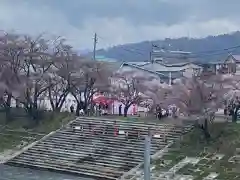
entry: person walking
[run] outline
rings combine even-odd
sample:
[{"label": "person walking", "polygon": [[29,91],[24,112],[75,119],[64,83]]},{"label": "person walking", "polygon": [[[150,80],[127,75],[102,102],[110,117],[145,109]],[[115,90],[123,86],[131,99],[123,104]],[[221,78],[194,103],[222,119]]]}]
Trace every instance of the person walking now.
[{"label": "person walking", "polygon": [[160,120],[162,117],[162,109],[158,104],[156,108],[157,118]]},{"label": "person walking", "polygon": [[73,103],[70,107],[70,112],[73,113],[74,113],[74,108]]},{"label": "person walking", "polygon": [[119,107],[119,116],[122,116],[122,104],[120,104]]},{"label": "person walking", "polygon": [[147,104],[144,108],[144,116],[147,117],[148,115],[149,109]]}]

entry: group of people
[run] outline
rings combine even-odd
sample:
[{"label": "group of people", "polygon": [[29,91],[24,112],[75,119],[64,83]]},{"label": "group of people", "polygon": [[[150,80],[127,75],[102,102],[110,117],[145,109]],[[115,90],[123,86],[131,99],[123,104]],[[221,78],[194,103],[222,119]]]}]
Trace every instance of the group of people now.
[{"label": "group of people", "polygon": [[237,120],[237,119],[239,115],[238,116],[238,112],[240,109],[240,101],[238,97],[234,98],[236,99],[230,101],[230,102],[225,101],[224,104],[225,105],[224,108],[224,115],[226,116],[230,116],[234,117],[235,120]]},{"label": "group of people", "polygon": [[[89,132],[93,135],[104,135],[108,134],[109,135],[113,135],[115,137],[119,136],[119,128],[116,121],[112,124],[108,123],[106,124],[104,123],[99,125],[95,125],[90,122],[91,123],[88,123],[87,127],[81,126],[81,127],[77,129],[83,131],[87,131]],[[127,131],[123,131],[126,133],[124,134],[127,140],[132,139],[140,139],[141,137],[141,131],[136,128],[131,128],[131,129]],[[76,127],[75,125],[71,125],[71,127],[74,133],[76,131]]]},{"label": "group of people", "polygon": [[106,124],[104,123],[99,125],[95,125],[90,122],[86,125],[89,127],[82,126],[84,125],[80,126],[80,128],[76,128],[76,126],[75,125],[71,125],[71,127],[74,133],[77,130],[75,129],[80,129],[82,131],[87,131],[94,135],[109,134],[114,134],[112,135],[117,136],[118,134],[118,130],[119,132],[117,125],[116,127],[116,122],[113,123],[115,124]]},{"label": "group of people", "polygon": [[160,119],[159,120],[165,117],[167,117],[171,115],[173,118],[177,118],[177,112],[178,110],[176,106],[172,106],[165,109],[162,109],[160,105],[158,103],[156,106],[156,118]]},{"label": "group of people", "polygon": [[[94,104],[93,107],[93,113],[98,116],[104,115],[108,114],[108,108],[109,108],[108,104]],[[90,115],[91,107],[91,105],[90,105],[86,108],[85,108],[87,112],[84,112],[84,108],[82,108],[84,107],[80,108],[79,113],[79,115],[83,115],[85,114]],[[75,109],[73,103],[70,107],[70,111],[71,113],[75,113]]]},{"label": "group of people", "polygon": [[160,120],[163,116],[163,114],[162,109],[160,105],[156,105],[156,117]]}]

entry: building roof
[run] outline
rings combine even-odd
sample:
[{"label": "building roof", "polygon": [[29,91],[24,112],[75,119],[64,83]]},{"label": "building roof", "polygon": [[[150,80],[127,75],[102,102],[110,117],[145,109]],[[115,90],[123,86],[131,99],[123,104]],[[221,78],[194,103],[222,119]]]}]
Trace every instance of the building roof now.
[{"label": "building roof", "polygon": [[165,72],[174,72],[183,71],[183,70],[191,68],[195,69],[199,69],[202,67],[192,63],[186,63],[170,64],[166,64],[159,62],[152,62],[154,63],[150,63],[143,65],[145,66],[141,66],[142,68],[147,69],[152,71]]},{"label": "building roof", "polygon": [[156,63],[161,64],[167,67],[181,67],[185,66],[189,64],[193,64],[190,62],[184,62],[172,63],[160,62],[162,61],[158,62],[160,61],[156,61]]},{"label": "building roof", "polygon": [[213,65],[224,64],[224,61],[212,61],[208,62],[203,62],[195,63],[200,66],[207,65]]},{"label": "building roof", "polygon": [[111,62],[117,62],[118,60],[111,58],[106,57],[101,55],[96,55],[95,59],[98,61],[102,61]]},{"label": "building roof", "polygon": [[123,63],[122,64],[120,68],[122,68],[124,66],[128,66],[141,70],[151,73],[158,75],[161,77],[167,77],[165,74],[157,72],[158,71],[153,71],[149,69],[143,68],[143,67],[132,64],[130,64],[125,62]]},{"label": "building roof", "polygon": [[240,63],[240,55],[231,55],[236,62]]},{"label": "building roof", "polygon": [[231,62],[234,61],[237,63],[240,63],[240,55],[235,55],[229,54],[225,60],[224,58],[224,63],[229,63],[229,59]]},{"label": "building roof", "polygon": [[126,62],[129,64],[140,66],[142,66],[151,62],[144,62],[140,61],[142,62]]},{"label": "building roof", "polygon": [[188,57],[187,58],[183,57],[166,57],[168,58],[163,58],[163,59],[162,63],[163,62],[166,64],[179,64],[184,63],[182,64],[187,63],[193,63],[197,62],[197,59]]}]

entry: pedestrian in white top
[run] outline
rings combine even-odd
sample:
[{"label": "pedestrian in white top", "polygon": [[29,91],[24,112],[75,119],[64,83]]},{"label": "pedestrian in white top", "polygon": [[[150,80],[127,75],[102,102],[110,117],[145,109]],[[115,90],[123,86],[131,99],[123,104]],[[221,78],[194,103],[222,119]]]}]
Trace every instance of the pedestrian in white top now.
[{"label": "pedestrian in white top", "polygon": [[144,109],[144,116],[147,117],[148,115],[149,109],[147,105],[146,105]]}]

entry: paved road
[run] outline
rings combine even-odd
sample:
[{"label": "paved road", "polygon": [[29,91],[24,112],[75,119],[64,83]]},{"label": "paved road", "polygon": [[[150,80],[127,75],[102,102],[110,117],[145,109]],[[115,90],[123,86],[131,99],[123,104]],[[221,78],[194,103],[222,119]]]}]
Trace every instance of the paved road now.
[{"label": "paved road", "polygon": [[13,167],[0,164],[0,180],[93,180],[89,178],[83,178],[70,175],[68,175],[57,173],[46,171],[34,170],[26,168]]}]

